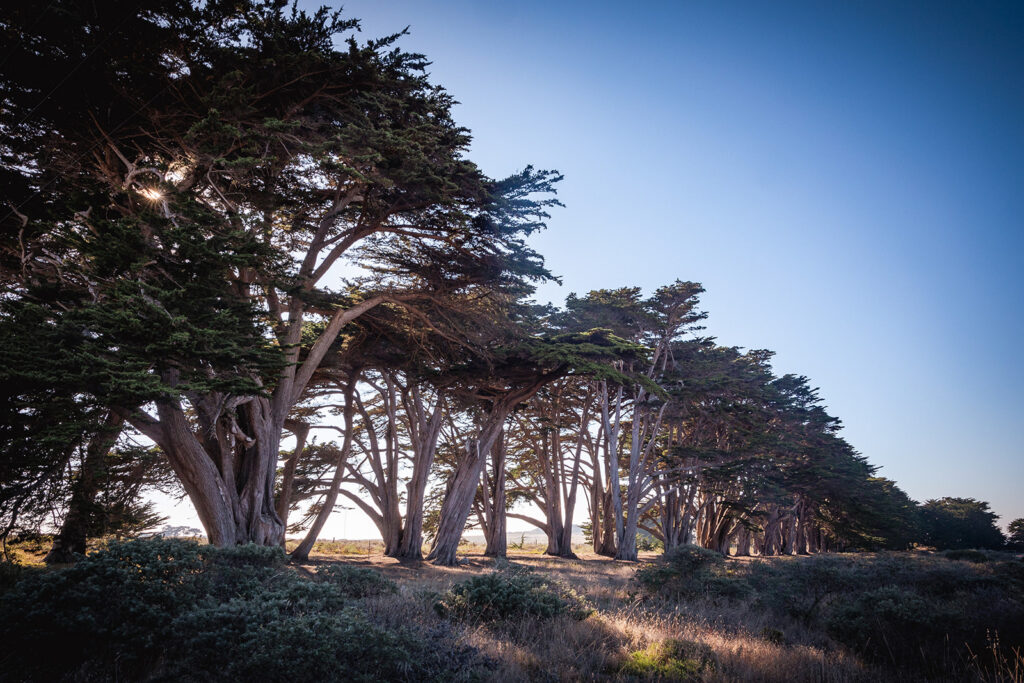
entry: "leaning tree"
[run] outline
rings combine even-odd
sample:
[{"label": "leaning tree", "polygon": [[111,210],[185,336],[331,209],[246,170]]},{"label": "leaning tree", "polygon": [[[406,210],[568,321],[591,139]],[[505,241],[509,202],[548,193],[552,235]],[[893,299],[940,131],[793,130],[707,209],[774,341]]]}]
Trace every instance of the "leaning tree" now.
[{"label": "leaning tree", "polygon": [[[286,530],[275,503],[276,471],[285,424],[345,325],[385,302],[409,306],[484,281],[512,287],[547,273],[521,238],[542,226],[549,199],[533,200],[534,192],[550,192],[556,175],[529,169],[502,182],[492,181],[464,156],[470,137],[451,118],[452,97],[426,79],[424,58],[393,47],[398,36],[362,43],[337,40],[358,24],[324,8],[308,15],[277,0],[193,4],[168,0],[149,5],[58,2],[62,22],[35,22],[24,12],[4,11],[3,31],[25,48],[25,68],[4,69],[2,84],[3,171],[17,191],[5,214],[3,320],[25,340],[5,378],[46,365],[48,382],[62,395],[80,397],[113,411],[160,447],[179,477],[213,544],[280,544]],[[361,286],[342,278],[343,269],[363,259],[396,277],[375,277]],[[34,63],[75,78],[56,79],[50,96],[33,83],[28,67]]]}]

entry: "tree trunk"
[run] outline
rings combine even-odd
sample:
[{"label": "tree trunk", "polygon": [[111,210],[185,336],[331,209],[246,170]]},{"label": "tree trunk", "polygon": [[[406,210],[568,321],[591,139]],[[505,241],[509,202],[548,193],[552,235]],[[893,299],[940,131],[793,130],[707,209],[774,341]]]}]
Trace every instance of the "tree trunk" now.
[{"label": "tree trunk", "polygon": [[292,429],[296,441],[296,445],[283,470],[281,491],[278,497],[276,508],[279,517],[287,530],[287,520],[289,513],[296,467],[301,456],[311,427],[303,422],[297,422]]},{"label": "tree trunk", "polygon": [[614,557],[617,551],[616,538],[616,528],[617,518],[615,512],[615,507],[610,485],[604,492],[602,504],[603,510],[602,539],[600,548],[596,552],[603,556]]},{"label": "tree trunk", "polygon": [[466,445],[464,457],[457,467],[453,481],[442,505],[437,534],[428,557],[434,564],[445,566],[453,566],[457,564],[457,551],[486,461],[486,457],[498,437],[508,411],[496,406],[475,439],[469,439]]},{"label": "tree trunk", "polygon": [[304,562],[308,560],[308,556],[329,516],[333,511],[336,504],[347,461],[352,445],[354,431],[353,427],[355,407],[354,394],[357,378],[353,378],[345,386],[345,405],[343,414],[345,427],[343,442],[330,487],[323,503],[315,519],[303,540],[291,553],[291,561],[296,562]]},{"label": "tree trunk", "polygon": [[745,557],[750,556],[751,535],[749,529],[745,524],[741,524],[738,528],[736,540],[737,545],[736,554],[737,557]]},{"label": "tree trunk", "polygon": [[413,438],[415,458],[412,477],[407,484],[407,496],[405,520],[398,549],[393,557],[409,560],[422,560],[422,539],[423,509],[427,484],[436,453],[436,448],[443,416],[443,399],[441,395],[437,395],[435,407],[428,419],[424,413],[418,390],[414,390],[412,399],[415,403],[415,416],[410,415],[410,422],[417,427]]},{"label": "tree trunk", "polygon": [[109,413],[98,433],[93,435],[85,450],[78,478],[74,481],[68,512],[50,550],[43,560],[47,564],[73,562],[85,555],[90,524],[95,512],[95,501],[100,485],[100,480],[107,455],[122,432],[124,420],[119,414]]},{"label": "tree trunk", "polygon": [[493,473],[492,479],[492,491],[485,491],[485,495],[489,493],[491,502],[490,508],[491,516],[487,529],[485,556],[503,558],[507,556],[507,538],[505,480],[505,462],[506,454],[503,429],[499,434],[491,451]]}]

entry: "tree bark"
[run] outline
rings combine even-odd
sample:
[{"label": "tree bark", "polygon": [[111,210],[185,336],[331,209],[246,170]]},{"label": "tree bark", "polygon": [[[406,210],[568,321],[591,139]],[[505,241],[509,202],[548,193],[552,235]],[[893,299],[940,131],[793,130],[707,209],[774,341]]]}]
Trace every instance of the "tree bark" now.
[{"label": "tree bark", "polygon": [[407,484],[406,516],[398,549],[394,556],[401,559],[412,560],[422,560],[422,545],[423,509],[427,484],[436,453],[437,442],[442,422],[443,410],[443,397],[438,393],[435,406],[429,417],[426,416],[419,391],[414,388],[411,398],[412,403],[407,409],[412,406],[413,411],[409,416],[410,422],[416,426],[413,436],[414,461],[412,477]]},{"label": "tree bark", "polygon": [[491,450],[492,464],[491,491],[485,491],[485,495],[490,494],[490,518],[488,522],[485,555],[492,557],[503,558],[507,556],[507,532],[506,509],[505,480],[505,465],[506,453],[503,430],[501,430]]},{"label": "tree bark", "polygon": [[457,564],[457,550],[486,461],[487,456],[498,437],[508,412],[504,406],[496,405],[485,421],[477,436],[466,443],[465,455],[456,470],[454,479],[442,505],[437,534],[427,559],[440,566],[453,566]]}]

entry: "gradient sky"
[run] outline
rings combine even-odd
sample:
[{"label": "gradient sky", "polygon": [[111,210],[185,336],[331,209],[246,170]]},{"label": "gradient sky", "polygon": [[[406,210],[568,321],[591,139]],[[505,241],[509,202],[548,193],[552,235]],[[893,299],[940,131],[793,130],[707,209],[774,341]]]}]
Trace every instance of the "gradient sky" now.
[{"label": "gradient sky", "polygon": [[[569,292],[640,285],[648,292],[677,278],[703,282],[709,330],[723,344],[775,350],[775,371],[809,375],[833,413],[844,421],[846,438],[918,501],[949,495],[989,500],[1002,526],[1024,514],[1023,364],[1019,347],[1024,331],[1024,4],[972,2],[719,3],[438,2],[350,0],[345,14],[363,19],[363,39],[411,28],[399,46],[429,56],[433,78],[460,101],[455,117],[475,135],[471,156],[491,176],[504,176],[529,163],[565,173],[559,196],[566,205],[533,242],[565,284],[542,286],[538,298],[561,303]],[[357,535],[367,524],[352,520],[325,535]]]}]

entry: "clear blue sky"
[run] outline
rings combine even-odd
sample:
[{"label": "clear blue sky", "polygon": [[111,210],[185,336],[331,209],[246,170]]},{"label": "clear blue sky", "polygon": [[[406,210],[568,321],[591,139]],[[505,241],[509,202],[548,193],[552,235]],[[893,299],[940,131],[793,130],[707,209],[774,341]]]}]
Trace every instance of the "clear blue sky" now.
[{"label": "clear blue sky", "polygon": [[846,426],[845,437],[916,499],[966,495],[991,502],[1003,525],[1024,514],[1024,366],[1020,351],[1024,320],[1024,4],[1007,2],[747,3],[457,2],[352,0],[345,13],[362,19],[366,39],[411,27],[400,46],[429,56],[433,77],[458,99],[457,120],[474,132],[472,156],[491,176],[503,176],[529,163],[565,173],[559,196],[565,203],[534,243],[565,285],[542,287],[539,298],[560,303],[569,292],[637,284],[649,291],[676,278],[701,281],[707,289],[708,330],[724,344],[775,350],[777,371],[807,374]]}]

